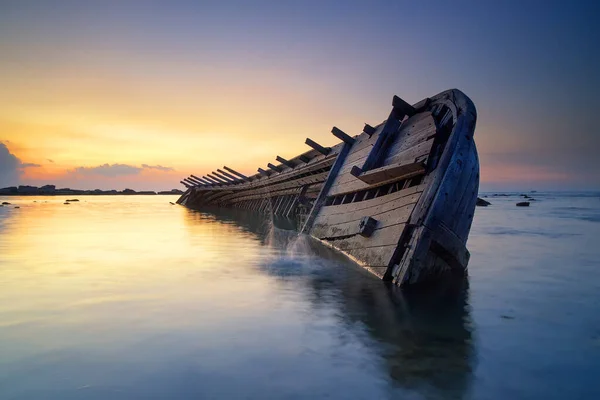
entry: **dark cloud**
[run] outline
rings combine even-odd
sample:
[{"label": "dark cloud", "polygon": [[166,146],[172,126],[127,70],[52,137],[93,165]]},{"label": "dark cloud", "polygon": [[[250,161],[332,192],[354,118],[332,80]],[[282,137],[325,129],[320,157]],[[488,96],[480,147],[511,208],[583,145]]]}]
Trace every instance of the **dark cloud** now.
[{"label": "dark cloud", "polygon": [[87,175],[98,175],[108,177],[112,177],[132,175],[136,175],[140,173],[143,169],[143,168],[125,164],[114,164],[110,165],[106,163],[106,164],[93,167],[78,167],[71,171],[78,174]]},{"label": "dark cloud", "polygon": [[20,168],[34,168],[41,167],[41,165],[40,164],[32,163],[21,163],[20,166]]},{"label": "dark cloud", "polygon": [[10,152],[4,143],[0,142],[0,187],[15,185],[18,183],[19,175],[19,169],[21,165],[21,161],[14,155]]},{"label": "dark cloud", "polygon": [[161,171],[166,172],[174,171],[174,169],[170,167],[164,167],[160,165],[150,166],[152,165],[142,164],[142,168],[147,169],[152,169]]}]

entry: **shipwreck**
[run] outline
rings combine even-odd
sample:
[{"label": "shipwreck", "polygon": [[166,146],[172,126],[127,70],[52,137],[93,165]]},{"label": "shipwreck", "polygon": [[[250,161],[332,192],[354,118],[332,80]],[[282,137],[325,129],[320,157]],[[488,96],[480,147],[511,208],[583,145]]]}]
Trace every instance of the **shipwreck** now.
[{"label": "shipwreck", "polygon": [[256,174],[247,176],[227,166],[200,177],[192,175],[180,182],[188,188],[177,203],[193,209],[216,207],[235,208],[257,213],[266,213],[296,219],[300,233],[309,235],[342,252],[383,280],[391,281],[398,285],[408,285],[466,271],[470,254],[465,246],[473,219],[479,184],[479,161],[473,137],[476,121],[476,110],[472,101],[460,91],[453,88],[411,105],[397,96],[393,96],[392,109],[386,120],[374,125],[366,124],[360,134],[351,136],[335,127],[331,131],[341,142],[333,147],[325,147],[308,138],[305,143],[312,149],[289,160],[276,156],[277,164],[268,163],[265,169],[259,168]]}]

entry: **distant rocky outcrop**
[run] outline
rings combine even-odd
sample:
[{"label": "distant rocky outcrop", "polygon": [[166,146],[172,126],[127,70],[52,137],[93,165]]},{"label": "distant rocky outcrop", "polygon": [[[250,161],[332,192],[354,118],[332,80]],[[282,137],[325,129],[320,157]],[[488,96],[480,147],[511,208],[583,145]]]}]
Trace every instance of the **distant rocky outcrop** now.
[{"label": "distant rocky outcrop", "polygon": [[476,206],[478,206],[485,207],[491,205],[491,203],[483,199],[478,197],[476,202]]},{"label": "distant rocky outcrop", "polygon": [[519,207],[528,207],[530,204],[530,202],[526,201],[527,202],[522,202],[516,203],[516,206]]},{"label": "distant rocky outcrop", "polygon": [[[177,189],[173,189],[169,191],[162,191],[158,192],[152,191],[136,191],[132,189],[126,189],[122,191],[112,190],[102,190],[98,189],[90,190],[83,190],[67,188],[61,188],[57,189],[55,185],[47,185],[40,187],[26,185],[22,185],[17,187],[12,187],[0,188],[0,195],[72,195],[154,195],[158,194],[165,195],[180,195],[184,193],[183,191]],[[76,199],[66,201],[79,201]]]}]

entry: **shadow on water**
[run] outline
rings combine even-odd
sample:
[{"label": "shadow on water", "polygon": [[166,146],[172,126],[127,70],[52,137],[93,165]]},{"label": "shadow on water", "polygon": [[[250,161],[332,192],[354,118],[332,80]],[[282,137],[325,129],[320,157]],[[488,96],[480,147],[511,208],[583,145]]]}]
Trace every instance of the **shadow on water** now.
[{"label": "shadow on water", "polygon": [[352,330],[359,326],[364,332],[364,345],[378,353],[394,386],[429,394],[433,397],[452,398],[468,397],[476,358],[473,328],[469,311],[469,288],[468,277],[456,277],[441,283],[407,289],[400,289],[379,280],[339,253],[304,235],[300,235],[295,231],[280,228],[294,228],[291,221],[264,218],[248,212],[236,210],[219,210],[203,216],[220,222],[236,224],[243,231],[255,234],[263,244],[279,249],[281,256],[264,264],[264,272],[284,282],[301,278],[311,307],[315,311],[325,308],[333,308],[340,324]]}]

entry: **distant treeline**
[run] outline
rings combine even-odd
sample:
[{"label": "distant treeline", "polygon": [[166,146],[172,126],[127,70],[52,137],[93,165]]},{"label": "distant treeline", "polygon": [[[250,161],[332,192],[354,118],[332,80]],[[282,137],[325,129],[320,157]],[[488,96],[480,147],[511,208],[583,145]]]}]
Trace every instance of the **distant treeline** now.
[{"label": "distant treeline", "polygon": [[158,195],[170,195],[181,194],[184,192],[178,189],[173,189],[169,191],[161,191],[157,192],[153,191],[137,191],[130,189],[124,189],[123,191],[111,190],[102,190],[98,189],[90,190],[82,190],[66,188],[62,188],[56,189],[55,185],[46,185],[41,187],[21,185],[23,186],[8,187],[0,189],[0,195]]}]

